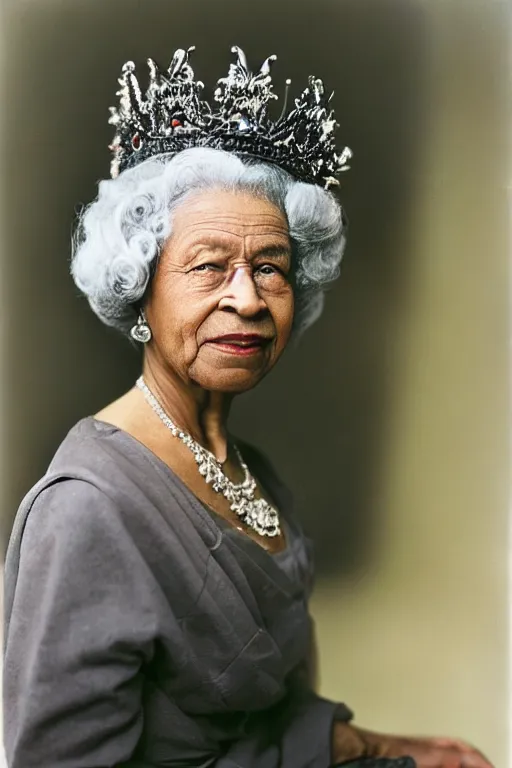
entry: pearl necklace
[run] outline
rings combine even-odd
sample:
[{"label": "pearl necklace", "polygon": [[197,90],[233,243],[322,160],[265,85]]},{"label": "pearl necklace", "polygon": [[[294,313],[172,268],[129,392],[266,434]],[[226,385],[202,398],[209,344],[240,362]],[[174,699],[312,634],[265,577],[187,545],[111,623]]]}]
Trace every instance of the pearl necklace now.
[{"label": "pearl necklace", "polygon": [[244,473],[244,480],[239,484],[233,483],[222,470],[222,465],[213,454],[198,443],[187,433],[179,429],[169,417],[146,384],[142,375],[136,380],[136,385],[142,392],[147,402],[174,436],[179,438],[192,453],[198,466],[198,470],[208,484],[211,484],[214,491],[223,495],[230,503],[230,507],[245,524],[250,527],[260,535],[274,537],[281,534],[278,512],[262,498],[255,498],[256,483],[243,459],[237,446],[233,446]]}]

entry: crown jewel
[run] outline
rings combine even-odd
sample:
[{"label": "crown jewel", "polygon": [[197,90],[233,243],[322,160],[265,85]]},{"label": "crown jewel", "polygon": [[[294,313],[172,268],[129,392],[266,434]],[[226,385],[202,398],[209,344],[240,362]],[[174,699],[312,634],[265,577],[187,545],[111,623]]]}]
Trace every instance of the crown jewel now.
[{"label": "crown jewel", "polygon": [[237,56],[236,62],[231,64],[227,76],[218,80],[214,96],[214,107],[201,98],[203,83],[196,80],[188,59],[194,48],[176,50],[168,70],[162,73],[153,60],[148,59],[150,77],[146,94],[142,94],[135,72],[135,64],[130,61],[123,66],[118,95],[120,99],[119,107],[111,107],[109,123],[114,124],[116,132],[110,148],[113,154],[111,169],[112,177],[146,159],[159,154],[174,154],[192,147],[210,147],[276,164],[300,180],[328,188],[339,183],[337,176],[349,167],[347,163],[353,152],[346,146],[339,155],[336,151],[334,133],[338,126],[330,105],[331,96],[327,96],[321,80],[310,76],[308,86],[295,101],[294,108],[285,115],[286,102],[281,116],[275,122],[268,117],[268,104],[275,99],[270,71],[275,56],[268,57],[257,74],[251,74],[243,50],[235,46],[231,49]]}]

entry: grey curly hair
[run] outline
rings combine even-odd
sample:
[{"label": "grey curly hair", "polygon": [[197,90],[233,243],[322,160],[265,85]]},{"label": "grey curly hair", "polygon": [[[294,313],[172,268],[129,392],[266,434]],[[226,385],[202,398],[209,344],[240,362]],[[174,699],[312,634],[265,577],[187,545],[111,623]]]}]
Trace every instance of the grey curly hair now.
[{"label": "grey curly hair", "polygon": [[162,246],[171,233],[173,212],[188,196],[202,190],[221,189],[246,191],[273,202],[287,217],[295,263],[295,302],[294,333],[298,335],[317,320],[323,308],[325,286],[337,277],[345,243],[345,228],[341,207],[332,194],[315,185],[299,182],[283,170],[273,165],[242,159],[228,152],[204,148],[191,148],[171,157],[164,155],[156,156],[120,174],[117,178],[100,182],[96,199],[81,212],[73,239],[71,274],[78,288],[85,294],[93,311],[105,323],[127,334],[137,318],[138,310],[154,271]]}]

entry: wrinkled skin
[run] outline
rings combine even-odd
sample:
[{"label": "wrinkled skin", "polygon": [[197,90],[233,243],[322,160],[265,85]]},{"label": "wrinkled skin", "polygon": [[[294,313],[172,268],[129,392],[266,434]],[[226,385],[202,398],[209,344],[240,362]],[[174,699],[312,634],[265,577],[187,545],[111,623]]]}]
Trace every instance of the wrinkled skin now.
[{"label": "wrinkled skin", "polygon": [[[154,339],[147,349],[145,363],[187,386],[207,392],[240,393],[255,386],[274,366],[287,344],[292,327],[294,307],[291,248],[286,218],[273,204],[252,196],[218,191],[197,195],[183,204],[175,213],[172,233],[163,250],[145,308]],[[256,333],[269,340],[259,354],[241,358],[225,352],[209,340],[228,333]]]}]

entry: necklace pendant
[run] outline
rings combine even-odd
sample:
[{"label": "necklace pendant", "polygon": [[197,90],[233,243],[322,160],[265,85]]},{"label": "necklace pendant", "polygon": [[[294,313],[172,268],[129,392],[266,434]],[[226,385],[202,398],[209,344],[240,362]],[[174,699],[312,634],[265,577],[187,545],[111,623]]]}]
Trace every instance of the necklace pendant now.
[{"label": "necklace pendant", "polygon": [[279,523],[279,519],[277,511],[263,499],[252,499],[240,498],[231,505],[231,509],[242,519],[244,523],[256,531],[259,535],[272,537],[280,535],[281,531]]}]

